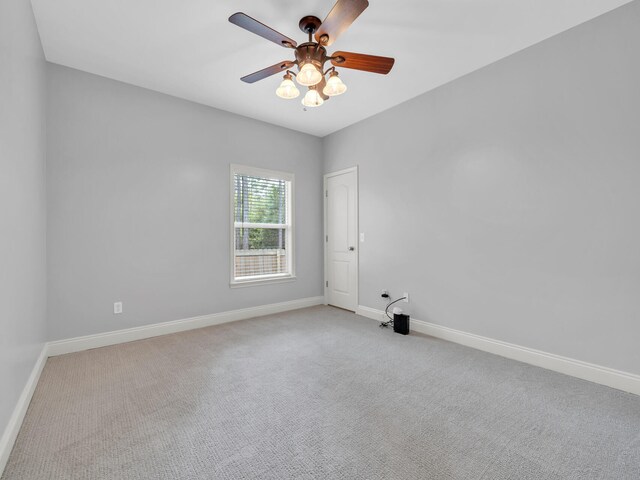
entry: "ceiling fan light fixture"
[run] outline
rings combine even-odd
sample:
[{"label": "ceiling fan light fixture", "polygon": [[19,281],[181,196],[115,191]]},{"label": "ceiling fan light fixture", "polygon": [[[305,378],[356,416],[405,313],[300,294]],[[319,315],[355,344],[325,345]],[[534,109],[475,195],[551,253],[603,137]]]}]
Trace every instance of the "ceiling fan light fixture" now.
[{"label": "ceiling fan light fixture", "polygon": [[299,84],[305,86],[313,86],[317,84],[322,81],[323,76],[319,69],[312,63],[309,62],[304,64],[300,69],[299,73],[296,75],[296,79]]},{"label": "ceiling fan light fixture", "polygon": [[335,96],[343,94],[347,89],[347,87],[338,76],[338,72],[334,70],[331,73],[326,85],[323,90],[323,93],[328,96]]},{"label": "ceiling fan light fixture", "polygon": [[[326,48],[334,43],[337,39],[369,5],[369,0],[333,0],[336,2],[323,22],[314,15],[307,15],[300,20],[298,26],[309,40],[301,44],[242,12],[235,13],[229,17],[229,22],[287,49],[292,49],[295,59],[285,60],[242,77],[241,81],[251,84],[277,74],[285,74],[284,79],[276,90],[276,96],[286,99],[292,99],[300,96],[300,89],[305,92],[301,103],[306,107],[317,107],[333,96],[337,96],[346,92],[347,88],[338,75],[335,67],[351,69],[385,75],[390,72],[395,62],[394,58],[342,51],[328,53]],[[327,61],[333,65],[326,70]],[[297,73],[291,69],[297,66]],[[304,91],[300,86],[309,87]]]},{"label": "ceiling fan light fixture", "polygon": [[308,91],[305,95],[301,103],[306,107],[316,107],[321,106],[324,102],[323,98],[315,88],[310,87]]},{"label": "ceiling fan light fixture", "polygon": [[277,88],[276,93],[277,96],[284,99],[292,99],[297,98],[300,94],[300,92],[296,86],[292,79],[292,75],[287,72],[284,76],[284,78],[279,87]]}]

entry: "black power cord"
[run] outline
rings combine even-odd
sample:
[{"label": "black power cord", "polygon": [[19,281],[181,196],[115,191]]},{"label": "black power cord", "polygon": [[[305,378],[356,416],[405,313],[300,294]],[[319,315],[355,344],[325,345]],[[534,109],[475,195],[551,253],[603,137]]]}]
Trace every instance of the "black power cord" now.
[{"label": "black power cord", "polygon": [[402,297],[392,302],[391,302],[386,306],[385,311],[385,315],[390,319],[387,321],[381,322],[379,326],[379,327],[383,328],[393,324],[393,318],[389,315],[388,310],[390,306],[398,302],[407,298],[408,297]]}]

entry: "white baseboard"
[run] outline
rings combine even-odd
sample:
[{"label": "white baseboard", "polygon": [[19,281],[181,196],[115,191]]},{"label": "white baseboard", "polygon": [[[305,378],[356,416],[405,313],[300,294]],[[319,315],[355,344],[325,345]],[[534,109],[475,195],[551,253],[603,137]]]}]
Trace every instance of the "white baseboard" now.
[{"label": "white baseboard", "polygon": [[[627,392],[640,395],[640,376],[585,362],[481,336],[411,318],[410,322],[411,330],[501,356],[607,386]],[[383,311],[363,306],[358,306],[356,314],[379,321],[385,318]]]},{"label": "white baseboard", "polygon": [[44,344],[25,386],[10,417],[7,425],[0,439],[0,477],[1,477],[17,437],[40,376],[48,357],[47,344]]},{"label": "white baseboard", "polygon": [[173,333],[206,327],[256,317],[288,311],[323,304],[324,298],[323,296],[305,298],[291,301],[218,313],[148,325],[98,334],[85,336],[62,340],[49,342],[48,347],[48,356],[54,356],[122,343]]}]

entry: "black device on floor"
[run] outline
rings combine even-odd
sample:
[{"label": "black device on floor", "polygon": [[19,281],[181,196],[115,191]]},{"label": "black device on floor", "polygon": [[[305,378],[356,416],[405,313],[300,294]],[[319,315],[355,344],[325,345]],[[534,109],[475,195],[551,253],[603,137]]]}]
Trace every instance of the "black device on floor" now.
[{"label": "black device on floor", "polygon": [[410,330],[410,316],[403,314],[394,314],[393,324],[394,332],[399,333],[405,335],[409,334]]}]

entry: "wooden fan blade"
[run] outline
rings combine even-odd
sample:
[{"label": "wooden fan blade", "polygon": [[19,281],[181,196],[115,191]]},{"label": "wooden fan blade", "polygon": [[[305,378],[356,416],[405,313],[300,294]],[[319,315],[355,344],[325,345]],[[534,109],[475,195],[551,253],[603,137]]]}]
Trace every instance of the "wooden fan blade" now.
[{"label": "wooden fan blade", "polygon": [[278,73],[285,71],[295,65],[295,63],[290,61],[284,61],[279,63],[278,63],[271,66],[248,75],[241,78],[242,81],[248,83],[253,83]]},{"label": "wooden fan blade", "polygon": [[294,48],[298,45],[294,40],[276,31],[264,24],[241,12],[237,12],[229,17],[230,22],[253,33],[284,47],[290,48]]},{"label": "wooden fan blade", "polygon": [[337,51],[332,55],[331,62],[334,66],[359,70],[381,74],[387,74],[393,67],[395,60],[394,58],[384,57],[348,52]]},{"label": "wooden fan blade", "polygon": [[353,22],[369,5],[368,0],[338,0],[321,25],[315,35],[316,41],[324,46],[331,45]]}]

